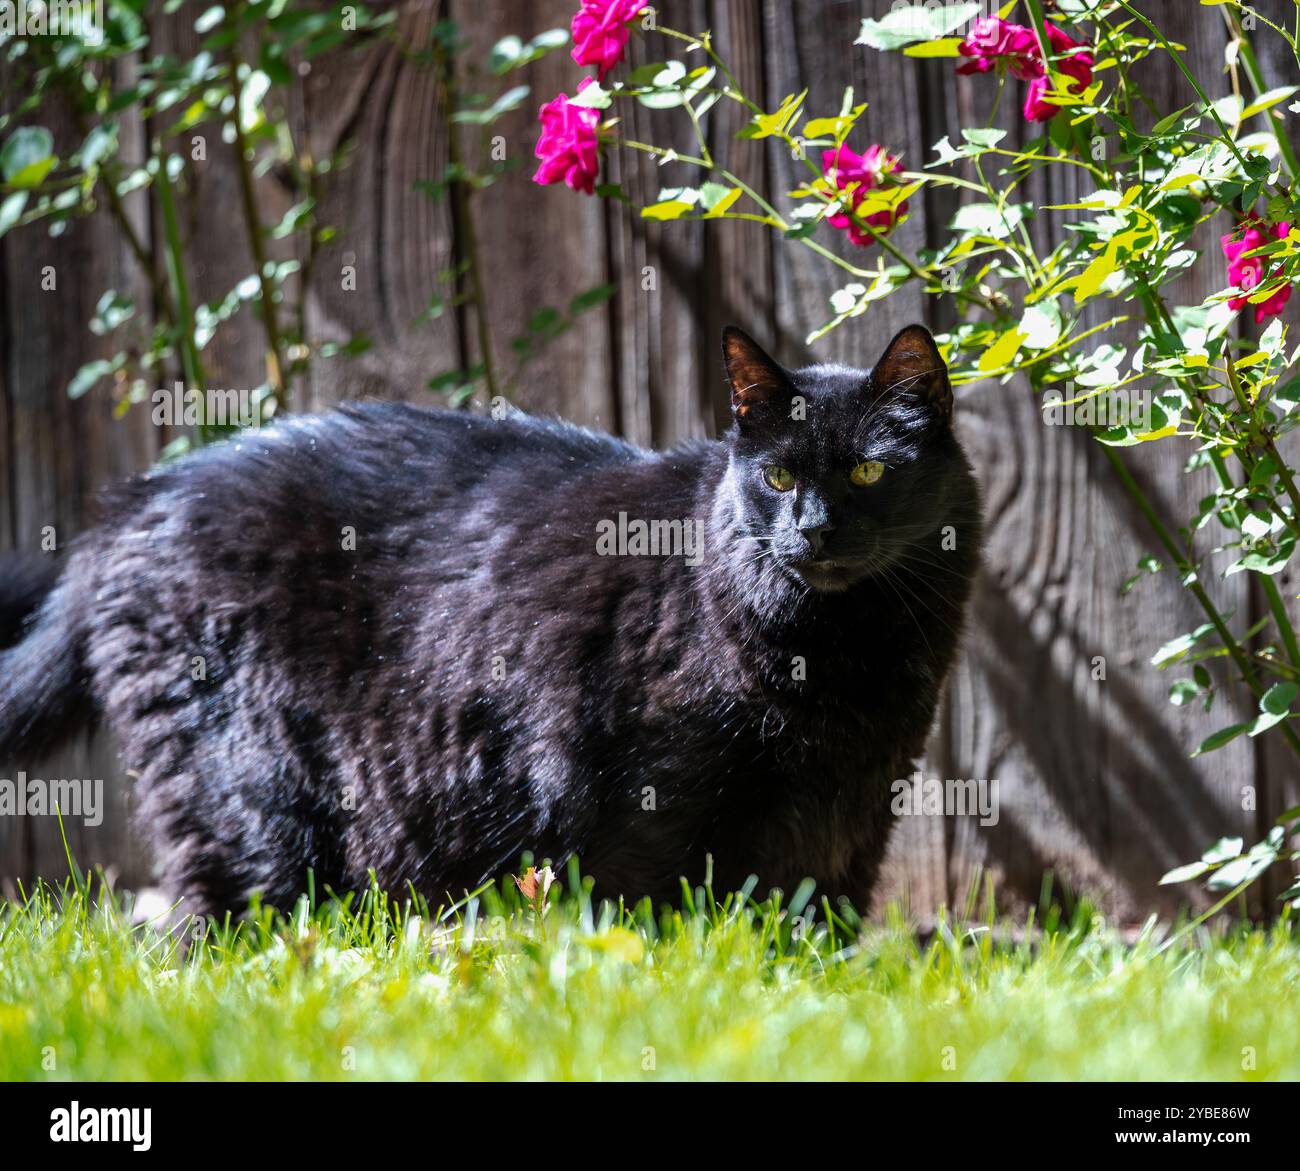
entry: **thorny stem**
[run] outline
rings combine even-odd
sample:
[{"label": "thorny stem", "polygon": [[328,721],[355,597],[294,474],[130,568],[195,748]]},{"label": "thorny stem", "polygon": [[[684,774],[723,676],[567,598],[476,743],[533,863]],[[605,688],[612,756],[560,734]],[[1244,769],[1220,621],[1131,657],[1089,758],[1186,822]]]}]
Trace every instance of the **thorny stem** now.
[{"label": "thorny stem", "polygon": [[[1239,671],[1243,680],[1257,698],[1262,697],[1265,690],[1245,652],[1227,626],[1217,607],[1197,579],[1187,580],[1194,568],[1176,542],[1114,447],[1103,445],[1103,449],[1117,476],[1145,517],[1156,536],[1184,577],[1184,584],[1200,604]],[[1280,727],[1291,748],[1300,756],[1300,739],[1289,725],[1284,723]]]},{"label": "thorny stem", "polygon": [[182,367],[188,384],[199,392],[200,415],[199,436],[204,443],[210,437],[210,429],[206,419],[205,396],[201,393],[206,386],[206,378],[194,336],[194,324],[183,252],[170,177],[168,170],[169,157],[157,150],[156,181],[163,224],[167,267],[170,280],[176,294],[177,311],[176,332]]},{"label": "thorny stem", "polygon": [[[149,285],[155,301],[155,311],[171,332],[176,329],[177,315],[170,291],[158,268],[155,257],[145,246],[126,212],[126,208],[118,191],[114,171],[106,167],[101,169],[98,180],[105,193],[110,214],[121,232],[134,259]],[[79,130],[83,139],[88,131],[88,125],[83,111],[78,108],[77,117]]]},{"label": "thorny stem", "polygon": [[662,148],[626,138],[619,137],[618,144],[642,151],[669,161],[679,161],[712,171],[712,163],[700,157],[683,154],[670,148]]},{"label": "thorny stem", "polygon": [[288,389],[283,366],[283,351],[273,282],[270,275],[251,168],[251,150],[242,123],[243,64],[236,39],[230,46],[229,75],[234,104],[231,119],[233,130],[238,179],[245,227],[251,254],[256,265],[261,295],[263,324],[268,348],[267,358],[268,376],[276,413],[285,406]]},{"label": "thorny stem", "polygon": [[[1270,575],[1260,574],[1262,588],[1293,668],[1300,667],[1300,646],[1276,584]],[[1274,501],[1268,502],[1277,516],[1292,530],[1296,530],[1296,518],[1300,516],[1300,505],[1289,470],[1270,438],[1264,443],[1265,449],[1290,485],[1294,512],[1292,517],[1287,517]],[[1150,318],[1157,318],[1170,334],[1178,336],[1177,328],[1161,296],[1148,288],[1142,296]],[[1224,355],[1230,385],[1241,408],[1249,416],[1250,404],[1245,394],[1230,356]],[[1221,455],[1212,448],[1210,452],[1210,462],[1223,488],[1235,490],[1235,485]],[[1199,411],[1205,412],[1205,404],[1198,390],[1177,379]],[[1248,476],[1253,469],[1253,460],[1246,454],[1238,452]]]},{"label": "thorny stem", "polygon": [[[1256,98],[1266,92],[1262,72],[1249,37],[1236,13],[1225,4],[1221,9],[1224,21],[1239,47],[1239,55]],[[1281,116],[1274,110],[1268,110],[1267,117],[1282,156],[1292,180],[1300,177],[1300,162],[1286,132]]]},{"label": "thorny stem", "polygon": [[[1264,433],[1260,433],[1257,442],[1266,454],[1273,460],[1293,508],[1293,515],[1288,521],[1288,527],[1300,538],[1300,491],[1295,483],[1291,470],[1278,450],[1272,437]],[[1230,355],[1225,354],[1225,366],[1234,395],[1247,418],[1251,418],[1252,407],[1241,385],[1235,364]]]},{"label": "thorny stem", "polygon": [[439,45],[436,50],[439,74],[442,86],[444,118],[448,140],[448,169],[455,177],[452,185],[452,197],[459,237],[463,245],[474,308],[476,336],[487,392],[490,399],[496,399],[501,392],[496,379],[490,323],[477,235],[471,204],[469,186],[464,177],[458,132],[455,117],[459,95],[454,76],[454,65],[444,46]]},{"label": "thorny stem", "polygon": [[[1159,29],[1146,17],[1125,0],[1115,0],[1119,5],[1143,23],[1161,43],[1180,71],[1195,91],[1206,109],[1218,127],[1223,140],[1245,172],[1249,174],[1248,162],[1241,154],[1231,133],[1193,73],[1187,67],[1178,52]],[[1028,0],[1032,8],[1039,4],[1041,0]]]},{"label": "thorny stem", "polygon": [[1155,954],[1161,954],[1169,949],[1244,893],[1256,880],[1252,877],[1240,883],[1207,910],[1188,923],[1156,949]]}]

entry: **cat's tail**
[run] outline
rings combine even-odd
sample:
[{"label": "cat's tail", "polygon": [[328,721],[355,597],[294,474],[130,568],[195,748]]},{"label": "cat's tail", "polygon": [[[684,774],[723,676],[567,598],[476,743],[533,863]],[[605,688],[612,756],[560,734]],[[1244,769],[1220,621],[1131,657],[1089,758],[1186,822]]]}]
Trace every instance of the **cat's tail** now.
[{"label": "cat's tail", "polygon": [[44,573],[30,567],[20,568],[17,561],[0,568],[0,632],[9,636],[0,645],[14,644],[0,651],[0,765],[18,764],[59,743],[91,717],[90,691],[82,654],[83,643],[69,585],[59,581],[59,565],[51,559]]},{"label": "cat's tail", "polygon": [[12,646],[19,642],[28,624],[43,601],[55,589],[62,567],[62,558],[55,554],[33,554],[14,553],[5,555],[0,564],[0,649]]}]

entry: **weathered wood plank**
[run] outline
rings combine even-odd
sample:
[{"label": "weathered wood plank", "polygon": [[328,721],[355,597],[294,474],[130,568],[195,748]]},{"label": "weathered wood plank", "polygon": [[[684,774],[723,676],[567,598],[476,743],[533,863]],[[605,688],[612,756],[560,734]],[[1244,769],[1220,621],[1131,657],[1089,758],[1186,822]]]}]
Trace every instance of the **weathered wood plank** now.
[{"label": "weathered wood plank", "polygon": [[[42,227],[11,233],[0,242],[0,293],[3,339],[0,354],[0,412],[5,418],[0,454],[0,484],[5,485],[3,547],[39,552],[47,525],[53,528],[59,547],[65,546],[93,515],[93,495],[102,484],[146,465],[157,453],[157,442],[145,414],[126,423],[115,422],[113,388],[103,385],[76,402],[65,391],[82,362],[111,355],[109,339],[98,339],[85,328],[102,291],[116,287],[146,306],[145,283],[105,213],[100,213],[53,237]],[[0,760],[0,775],[14,780],[20,770],[32,777],[100,779],[112,808],[98,827],[85,827],[75,819],[66,823],[70,849],[82,865],[110,864],[140,875],[138,852],[129,838],[121,811],[127,792],[126,778],[102,737],[83,736],[44,759]],[[0,818],[0,882],[40,874],[54,878],[66,872],[65,853],[57,823],[50,817]],[[82,136],[72,111],[56,104],[44,120],[61,154],[74,151]]]},{"label": "weathered wood plank", "polygon": [[[564,310],[575,295],[609,281],[602,204],[597,199],[581,197],[561,186],[543,189],[532,183],[538,107],[560,92],[574,93],[581,73],[564,50],[551,53],[528,69],[527,80],[533,89],[524,105],[495,122],[492,134],[501,136],[514,171],[474,199],[496,366],[506,378],[512,368],[510,340],[526,334],[529,319],[544,306]],[[608,316],[599,310],[580,316],[574,327],[549,346],[531,365],[515,397],[528,410],[559,413],[585,424],[608,424],[617,416]],[[543,0],[523,8],[502,0],[455,0],[450,10],[472,46],[467,60],[484,61],[492,44],[511,32],[527,40],[549,29],[568,26],[573,7],[564,0]],[[476,338],[472,326],[466,336]]]},{"label": "weathered wood plank", "polygon": [[313,276],[308,329],[313,341],[345,341],[357,334],[370,338],[373,348],[356,358],[317,360],[304,406],[323,409],[344,400],[373,396],[434,403],[427,381],[464,363],[455,311],[414,326],[436,295],[450,295],[443,274],[455,265],[455,249],[447,200],[434,202],[415,185],[441,179],[448,161],[444,112],[436,75],[427,59],[433,28],[450,13],[447,3],[402,6],[392,34],[314,60],[302,83],[300,127],[314,157],[321,162],[343,149],[343,168],[326,179],[319,220],[338,229],[339,238],[321,251]]}]

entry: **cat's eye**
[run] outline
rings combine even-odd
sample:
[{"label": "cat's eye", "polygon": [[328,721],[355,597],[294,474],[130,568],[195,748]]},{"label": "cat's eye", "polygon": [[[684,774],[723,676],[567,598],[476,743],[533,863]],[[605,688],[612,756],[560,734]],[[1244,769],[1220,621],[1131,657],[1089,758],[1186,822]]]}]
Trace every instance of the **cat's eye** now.
[{"label": "cat's eye", "polygon": [[765,468],[763,473],[765,481],[770,487],[779,492],[787,492],[793,489],[796,483],[794,475],[787,469],[772,465]]},{"label": "cat's eye", "polygon": [[885,472],[885,465],[878,461],[864,461],[853,468],[850,474],[851,481],[856,485],[864,487],[873,485],[879,481]]}]

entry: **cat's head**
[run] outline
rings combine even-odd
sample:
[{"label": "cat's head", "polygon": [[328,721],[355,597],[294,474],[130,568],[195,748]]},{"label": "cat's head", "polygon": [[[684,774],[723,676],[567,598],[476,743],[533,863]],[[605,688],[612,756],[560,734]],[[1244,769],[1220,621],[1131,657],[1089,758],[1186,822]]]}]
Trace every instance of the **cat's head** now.
[{"label": "cat's head", "polygon": [[916,324],[897,334],[871,372],[828,364],[787,371],[767,355],[746,333],[732,326],[724,331],[723,346],[734,425],[728,437],[731,480],[738,534],[754,548],[753,558],[765,560],[790,579],[819,592],[839,592],[919,557],[951,518],[951,507],[969,492],[969,468],[952,432],[953,397],[946,367],[928,330]]}]

